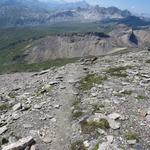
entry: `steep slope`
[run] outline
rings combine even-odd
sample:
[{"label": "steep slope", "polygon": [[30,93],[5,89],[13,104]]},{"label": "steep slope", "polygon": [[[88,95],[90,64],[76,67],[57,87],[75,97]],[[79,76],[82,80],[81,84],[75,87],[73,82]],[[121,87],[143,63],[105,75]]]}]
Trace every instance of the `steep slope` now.
[{"label": "steep slope", "polygon": [[25,49],[24,55],[26,56],[25,59],[25,61],[30,63],[47,60],[51,59],[64,58],[71,58],[87,56],[93,55],[92,56],[98,55],[102,55],[105,54],[112,49],[112,43],[111,45],[112,40],[109,36],[102,33],[71,33],[69,34],[65,34],[50,36],[43,38],[33,42],[32,44],[28,45]]},{"label": "steep slope", "polygon": [[88,150],[94,149],[121,150],[138,149],[149,150],[150,120],[150,79],[150,59],[148,51],[130,52],[130,53],[101,57],[97,59],[83,59],[76,63],[67,65],[60,68],[49,69],[41,72],[31,73],[20,73],[0,75],[0,143],[1,143],[0,147],[2,150],[23,149],[27,149],[31,150],[35,149],[44,150]]},{"label": "steep slope", "polygon": [[141,48],[145,48],[149,46],[150,46],[149,37],[150,30],[137,30],[133,31],[132,28],[128,27],[124,25],[120,25],[115,28],[108,35],[101,33],[96,32],[84,33],[72,33],[49,36],[48,36],[44,38],[34,41],[30,44],[24,49],[24,58],[25,62],[29,63],[40,62],[51,59],[66,58],[74,58],[79,57],[96,56],[105,55],[119,49]]}]

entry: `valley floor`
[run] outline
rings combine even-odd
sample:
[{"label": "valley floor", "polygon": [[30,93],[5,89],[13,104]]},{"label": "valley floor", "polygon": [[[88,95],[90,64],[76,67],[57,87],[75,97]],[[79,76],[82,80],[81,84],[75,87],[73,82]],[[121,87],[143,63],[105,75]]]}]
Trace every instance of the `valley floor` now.
[{"label": "valley floor", "polygon": [[[91,58],[87,59],[82,59],[76,63],[70,64],[59,68],[55,68],[40,72],[41,73],[21,73],[1,75],[0,78],[0,141],[2,150],[10,150],[13,146],[18,150],[22,149],[31,150],[37,149],[42,150],[150,150],[150,54],[146,51],[141,51],[139,52],[131,52],[124,54],[111,55],[98,58],[98,59]],[[21,141],[17,141],[22,138],[26,138]]]}]

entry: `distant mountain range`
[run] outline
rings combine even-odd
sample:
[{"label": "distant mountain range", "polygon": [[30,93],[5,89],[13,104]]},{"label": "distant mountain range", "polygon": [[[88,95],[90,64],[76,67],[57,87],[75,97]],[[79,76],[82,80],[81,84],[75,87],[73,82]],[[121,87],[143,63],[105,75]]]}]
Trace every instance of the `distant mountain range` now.
[{"label": "distant mountain range", "polygon": [[[121,10],[115,7],[111,7],[107,8],[96,6],[91,6],[87,3],[84,1],[80,1],[72,3],[63,2],[54,0],[48,1],[43,2],[39,0],[1,0],[0,3],[0,27],[8,27],[25,26],[29,26],[46,25],[59,22],[74,22],[72,21],[81,22],[91,22],[107,20],[114,19],[124,19],[129,18],[133,15],[127,10]],[[145,21],[140,18],[137,18],[141,21]]]}]

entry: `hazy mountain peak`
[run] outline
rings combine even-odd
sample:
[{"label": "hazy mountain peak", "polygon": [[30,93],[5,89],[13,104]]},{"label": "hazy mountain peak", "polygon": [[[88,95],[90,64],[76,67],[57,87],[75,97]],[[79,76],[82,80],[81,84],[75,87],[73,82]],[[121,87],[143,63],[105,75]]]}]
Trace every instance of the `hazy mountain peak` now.
[{"label": "hazy mountain peak", "polygon": [[43,1],[39,0],[1,0],[0,3],[0,26],[24,26],[47,25],[53,23],[70,21],[69,22],[75,21],[80,22],[89,22],[106,20],[113,19],[124,19],[128,18],[133,15],[127,10],[120,10],[120,9],[116,7],[111,6],[113,7],[104,8],[106,7],[101,7],[98,5],[94,6],[90,6],[87,2],[83,0],[69,3],[68,1],[53,0],[49,1],[47,0]]}]

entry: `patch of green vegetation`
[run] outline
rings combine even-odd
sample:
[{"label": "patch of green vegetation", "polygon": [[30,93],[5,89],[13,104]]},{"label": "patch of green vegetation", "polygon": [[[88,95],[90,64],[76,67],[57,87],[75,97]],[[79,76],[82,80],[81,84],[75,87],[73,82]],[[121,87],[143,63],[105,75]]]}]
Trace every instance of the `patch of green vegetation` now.
[{"label": "patch of green vegetation", "polygon": [[111,76],[122,77],[127,77],[128,75],[126,71],[127,69],[131,69],[133,67],[131,66],[118,66],[120,67],[108,68],[110,69],[106,70],[106,73],[110,74]]},{"label": "patch of green vegetation", "polygon": [[150,59],[145,61],[147,62],[145,63],[150,63]]},{"label": "patch of green vegetation", "polygon": [[102,84],[106,79],[107,81],[107,77],[105,75],[104,77],[98,76],[95,74],[90,74],[88,75],[84,78],[80,80],[80,89],[84,91],[89,90],[95,85],[93,84]]},{"label": "patch of green vegetation", "polygon": [[78,109],[80,109],[80,101],[81,100],[77,99],[73,101],[75,102],[72,103],[72,107],[77,110]]},{"label": "patch of green vegetation", "polygon": [[0,104],[0,111],[8,111],[6,110],[10,109],[10,105],[6,104]]},{"label": "patch of green vegetation", "polygon": [[83,141],[77,141],[71,144],[71,150],[86,150],[85,145],[84,147]]},{"label": "patch of green vegetation", "polygon": [[86,122],[88,121],[84,120],[80,122],[81,128],[83,133],[90,133],[94,131],[99,128],[103,129],[107,129],[110,128],[109,123],[106,119],[100,119],[97,123],[97,121]]},{"label": "patch of green vegetation", "polygon": [[139,140],[138,135],[134,132],[128,132],[128,134],[127,132],[125,136],[127,140],[137,140],[138,141]]},{"label": "patch of green vegetation", "polygon": [[136,99],[141,100],[145,100],[147,97],[143,95],[138,95],[136,98]]},{"label": "patch of green vegetation", "polygon": [[97,104],[93,105],[93,110],[94,108],[93,113],[97,112],[101,112],[102,110],[105,106],[106,105],[100,104]]},{"label": "patch of green vegetation", "polygon": [[131,95],[132,93],[132,91],[124,90],[126,91],[121,92],[121,94],[126,95]]},{"label": "patch of green vegetation", "polygon": [[11,91],[8,95],[10,98],[15,99],[17,95],[18,94],[13,91]]},{"label": "patch of green vegetation", "polygon": [[84,113],[81,111],[76,111],[72,112],[72,116],[74,120],[75,119],[81,117]]},{"label": "patch of green vegetation", "polygon": [[123,97],[121,96],[130,95],[132,94],[132,91],[124,90],[126,91],[124,91],[120,93],[115,93],[114,96]]},{"label": "patch of green vegetation", "polygon": [[51,91],[51,86],[48,87],[44,88],[46,87],[42,87],[38,88],[35,92],[35,95],[38,96],[43,95],[43,94]]},{"label": "patch of green vegetation", "polygon": [[71,59],[62,59],[52,60],[44,62],[31,64],[19,63],[21,64],[10,64],[0,65],[0,74],[8,73],[21,72],[33,72],[40,71],[48,69],[52,67],[60,67],[65,65],[69,63],[73,63],[77,61],[79,59],[77,58],[73,58]]},{"label": "patch of green vegetation", "polygon": [[99,148],[99,144],[96,144],[94,148],[91,150],[98,150]]},{"label": "patch of green vegetation", "polygon": [[72,104],[73,109],[72,112],[72,118],[75,119],[79,118],[80,117],[84,114],[80,106],[80,100],[76,98]]}]

